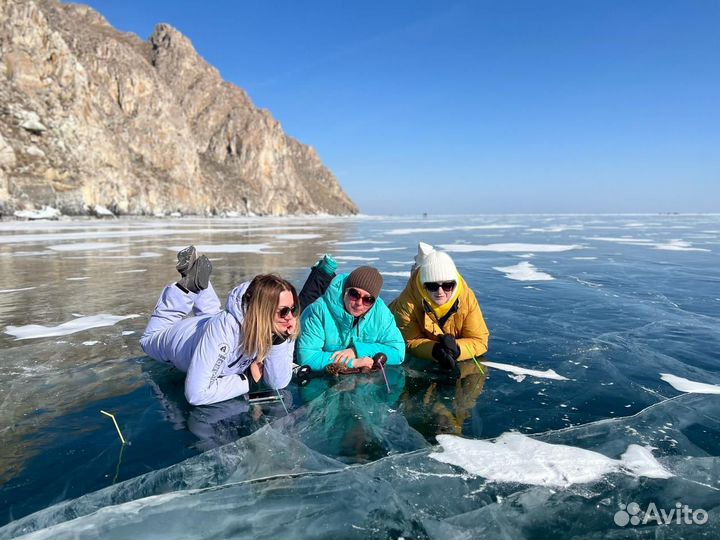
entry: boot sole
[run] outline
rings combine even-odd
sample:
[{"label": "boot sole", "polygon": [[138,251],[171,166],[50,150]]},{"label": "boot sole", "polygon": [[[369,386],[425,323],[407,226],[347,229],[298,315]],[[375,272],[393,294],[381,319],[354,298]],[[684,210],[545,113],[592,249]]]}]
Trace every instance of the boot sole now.
[{"label": "boot sole", "polygon": [[196,248],[192,245],[178,252],[177,257],[178,261],[176,265],[177,271],[184,277],[195,261],[197,257],[196,254]]}]

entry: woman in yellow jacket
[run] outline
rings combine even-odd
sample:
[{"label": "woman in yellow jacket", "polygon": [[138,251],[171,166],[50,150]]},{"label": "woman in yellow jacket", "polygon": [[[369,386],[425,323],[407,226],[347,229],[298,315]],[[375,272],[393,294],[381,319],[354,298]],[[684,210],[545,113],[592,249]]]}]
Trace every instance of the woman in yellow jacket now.
[{"label": "woman in yellow jacket", "polygon": [[420,242],[411,277],[402,293],[389,305],[407,345],[407,352],[419,358],[437,361],[444,369],[455,370],[456,362],[467,360],[484,354],[488,349],[489,332],[474,293],[458,272],[450,256],[446,253],[437,251],[430,245]]}]

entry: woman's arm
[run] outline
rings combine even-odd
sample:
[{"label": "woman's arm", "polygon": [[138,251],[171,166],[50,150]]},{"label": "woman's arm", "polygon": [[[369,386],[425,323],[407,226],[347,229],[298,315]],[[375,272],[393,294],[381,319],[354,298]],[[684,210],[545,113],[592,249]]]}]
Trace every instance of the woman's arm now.
[{"label": "woman's arm", "polygon": [[220,316],[213,317],[206,325],[192,356],[185,383],[185,395],[190,405],[201,405],[219,402],[247,393],[249,389],[248,381],[244,375],[230,375],[223,377],[219,376],[223,368],[228,362],[235,350],[236,333],[230,325],[237,324],[231,316]]},{"label": "woman's arm", "polygon": [[306,309],[301,319],[302,327],[301,333],[297,343],[298,360],[301,365],[308,365],[312,370],[320,371],[333,362],[332,353],[324,350],[325,344],[325,330],[323,324],[322,306],[316,302]]},{"label": "woman's arm", "polygon": [[356,353],[359,358],[366,357],[370,358],[379,353],[384,353],[387,357],[387,364],[392,365],[396,365],[403,362],[405,355],[405,341],[402,334],[398,328],[394,318],[385,304],[378,304],[375,309],[381,310],[374,316],[379,316],[382,327],[377,337],[371,342],[354,341],[353,345]]},{"label": "woman's arm", "polygon": [[489,331],[485,322],[478,302],[473,294],[469,300],[469,311],[463,323],[457,343],[460,349],[460,355],[458,360],[467,360],[484,354],[488,351]]},{"label": "woman's arm", "polygon": [[398,327],[406,344],[408,353],[419,358],[433,360],[432,349],[437,341],[426,338],[418,320],[418,316],[424,320],[424,311],[416,315],[416,310],[420,308],[410,303],[395,304],[395,319]]},{"label": "woman's arm", "polygon": [[266,386],[273,389],[280,389],[284,388],[289,384],[292,377],[292,364],[295,341],[289,339],[280,344],[272,346],[267,357],[263,363],[263,380]]}]

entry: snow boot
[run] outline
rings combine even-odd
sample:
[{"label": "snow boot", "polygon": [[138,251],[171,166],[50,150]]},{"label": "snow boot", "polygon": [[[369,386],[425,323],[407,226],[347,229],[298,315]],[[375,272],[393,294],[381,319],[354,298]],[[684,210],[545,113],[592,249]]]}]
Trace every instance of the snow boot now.
[{"label": "snow boot", "polygon": [[196,248],[192,245],[188,246],[190,247],[185,248],[177,253],[177,261],[176,267],[177,271],[181,274],[181,277],[185,277],[188,271],[196,260],[197,259]]},{"label": "snow boot", "polygon": [[202,255],[193,262],[187,270],[185,274],[177,283],[180,288],[189,292],[198,293],[208,287],[210,275],[212,270],[212,264],[206,256]]}]

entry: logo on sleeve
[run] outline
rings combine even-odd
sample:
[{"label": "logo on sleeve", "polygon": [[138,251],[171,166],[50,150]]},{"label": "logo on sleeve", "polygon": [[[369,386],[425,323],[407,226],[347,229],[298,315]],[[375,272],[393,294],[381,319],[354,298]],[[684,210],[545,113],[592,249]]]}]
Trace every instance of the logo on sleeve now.
[{"label": "logo on sleeve", "polygon": [[219,345],[218,350],[219,351],[217,359],[214,364],[212,369],[211,376],[208,387],[212,386],[218,376],[218,372],[227,358],[227,353],[229,349],[228,345],[224,343]]}]

